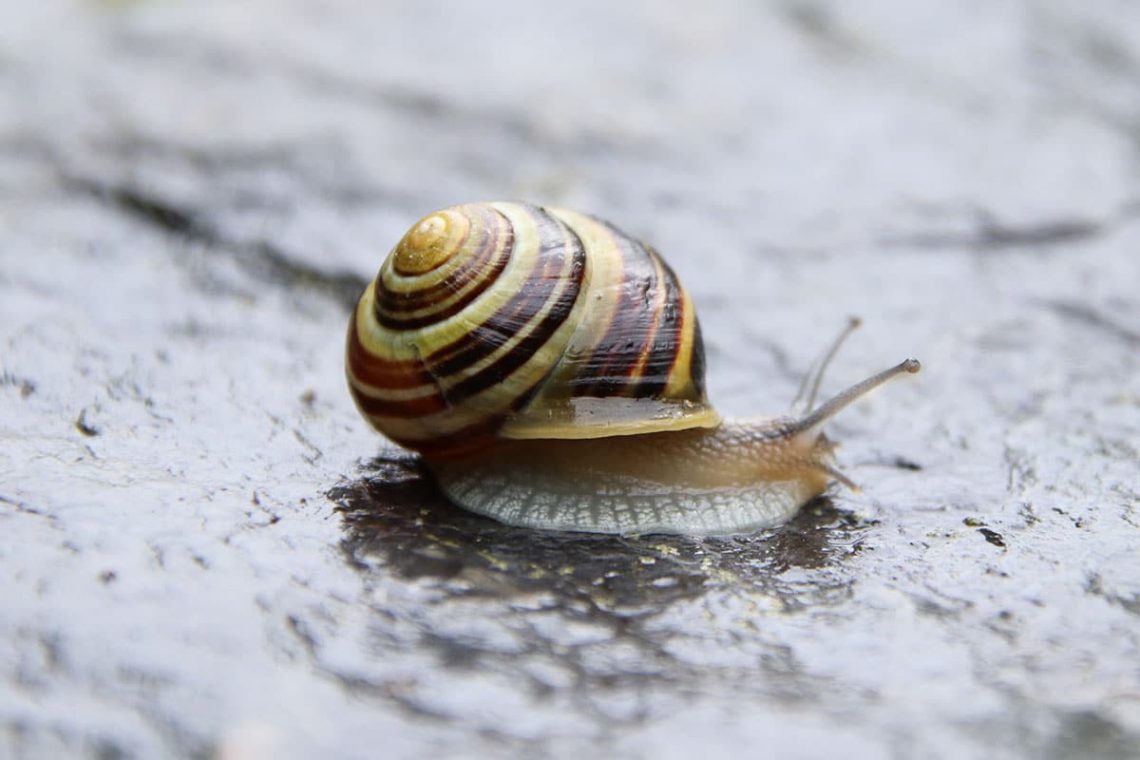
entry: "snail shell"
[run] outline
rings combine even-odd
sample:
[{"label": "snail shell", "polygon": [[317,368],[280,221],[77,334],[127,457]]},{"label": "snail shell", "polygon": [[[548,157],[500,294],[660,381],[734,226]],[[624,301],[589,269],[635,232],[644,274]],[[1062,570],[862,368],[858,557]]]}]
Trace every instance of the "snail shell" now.
[{"label": "snail shell", "polygon": [[375,428],[398,443],[421,452],[445,493],[457,504],[516,526],[620,533],[726,533],[765,527],[784,521],[835,478],[848,482],[831,465],[832,444],[819,431],[821,423],[855,398],[893,376],[919,369],[913,359],[864,382],[804,417],[725,423],[706,400],[701,333],[691,298],[655,250],[595,217],[567,210],[500,202],[467,204],[438,211],[417,222],[397,244],[358,303],[349,325],[346,362],[349,388],[361,413]]},{"label": "snail shell", "polygon": [[701,334],[689,296],[657,253],[607,225],[583,214],[511,203],[465,205],[440,211],[419,221],[395,247],[357,307],[348,342],[349,383],[359,408],[374,426],[399,443],[432,455],[479,448],[496,439],[591,438],[718,425],[720,420],[705,398]]}]

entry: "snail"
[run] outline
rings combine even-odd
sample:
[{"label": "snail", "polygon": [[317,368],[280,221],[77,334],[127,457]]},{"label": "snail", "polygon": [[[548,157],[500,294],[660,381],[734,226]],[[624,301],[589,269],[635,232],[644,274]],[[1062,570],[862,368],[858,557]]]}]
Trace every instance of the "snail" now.
[{"label": "snail", "polygon": [[350,391],[361,414],[390,440],[419,452],[446,497],[457,505],[511,525],[587,532],[726,534],[780,525],[835,480],[855,487],[833,464],[833,444],[821,431],[822,424],[853,401],[891,378],[920,370],[913,358],[871,377],[811,410],[822,372],[839,341],[807,382],[813,388],[804,415],[724,421],[707,401],[701,332],[690,296],[658,252],[604,221],[572,210],[495,201],[450,207],[422,218],[397,243],[356,306],[347,331],[346,370]]}]

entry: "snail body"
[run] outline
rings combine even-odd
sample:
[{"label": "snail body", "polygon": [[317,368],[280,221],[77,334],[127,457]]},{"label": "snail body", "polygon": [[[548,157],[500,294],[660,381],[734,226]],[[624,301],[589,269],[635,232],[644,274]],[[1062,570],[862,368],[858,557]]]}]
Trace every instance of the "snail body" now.
[{"label": "snail body", "polygon": [[605,222],[579,212],[514,203],[478,203],[444,209],[419,220],[397,244],[361,298],[349,324],[346,365],[349,387],[359,410],[374,427],[399,444],[419,451],[445,494],[453,503],[509,524],[539,528],[614,533],[731,533],[779,525],[835,479],[850,484],[832,465],[832,444],[821,432],[822,423],[856,398],[899,373],[918,371],[918,362],[910,359],[859,384],[802,417],[724,421],[709,404],[704,385],[704,356],[699,324],[688,292],[655,251]]}]

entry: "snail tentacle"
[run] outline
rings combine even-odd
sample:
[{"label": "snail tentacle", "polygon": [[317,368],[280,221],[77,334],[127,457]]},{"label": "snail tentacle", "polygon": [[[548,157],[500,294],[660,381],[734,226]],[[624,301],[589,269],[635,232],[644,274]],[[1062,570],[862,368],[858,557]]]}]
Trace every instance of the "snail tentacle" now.
[{"label": "snail tentacle", "polygon": [[918,359],[908,358],[901,363],[876,374],[850,387],[822,404],[813,411],[793,422],[789,428],[790,434],[818,430],[822,423],[834,416],[856,400],[888,381],[903,374],[913,374],[920,371],[921,365]]},{"label": "snail tentacle", "polygon": [[792,409],[810,413],[814,405],[824,376],[831,362],[851,334],[861,326],[863,320],[856,316],[851,316],[844,328],[837,336],[821,357],[816,361],[812,369],[805,376],[791,405]]}]

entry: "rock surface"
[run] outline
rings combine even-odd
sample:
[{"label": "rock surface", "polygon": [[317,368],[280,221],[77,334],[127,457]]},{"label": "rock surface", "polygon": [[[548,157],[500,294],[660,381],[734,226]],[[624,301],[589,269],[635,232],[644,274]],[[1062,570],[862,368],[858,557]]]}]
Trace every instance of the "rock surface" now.
[{"label": "rock surface", "polygon": [[[355,4],[347,1],[41,2],[0,5],[0,727],[2,757],[135,757],[608,756],[666,758],[739,752],[802,758],[1120,758],[1140,756],[1140,11],[1131,3],[710,2],[683,8],[652,3]],[[866,321],[829,373],[830,390],[912,354],[926,369],[853,408],[829,428],[861,493],[834,490],[781,530],[721,539],[591,537],[515,531],[447,507],[409,458],[364,428],[344,389],[341,352],[347,309],[392,243],[422,213],[457,201],[517,197],[591,210],[654,242],[689,285],[703,316],[712,396],[726,413],[781,412],[814,357],[852,313]]]}]

